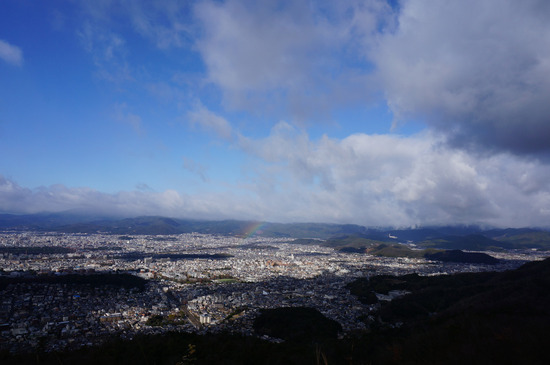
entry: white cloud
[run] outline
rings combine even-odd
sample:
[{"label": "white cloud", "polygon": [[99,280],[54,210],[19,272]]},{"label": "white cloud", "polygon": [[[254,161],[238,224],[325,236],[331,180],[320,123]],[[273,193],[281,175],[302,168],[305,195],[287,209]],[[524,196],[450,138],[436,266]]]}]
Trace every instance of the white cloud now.
[{"label": "white cloud", "polygon": [[198,103],[193,110],[188,113],[187,118],[191,124],[197,124],[202,127],[206,131],[215,133],[219,137],[225,140],[230,140],[232,137],[233,131],[231,126],[229,122],[224,118],[209,110],[205,107],[202,104]]},{"label": "white cloud", "polygon": [[123,216],[160,215],[174,217],[185,217],[203,219],[218,219],[231,217],[233,212],[240,217],[247,217],[242,204],[230,194],[211,194],[191,197],[173,190],[168,190],[161,192],[143,191],[125,191],[114,194],[106,194],[90,188],[70,188],[63,185],[55,185],[47,187],[41,187],[33,190],[19,186],[18,184],[0,175],[0,212],[19,213],[57,212],[72,210],[109,216]]},{"label": "white cloud", "polygon": [[226,106],[262,114],[281,116],[291,116],[293,120],[303,120],[314,116],[319,117],[329,112],[336,106],[363,102],[370,99],[371,88],[368,75],[362,68],[346,63],[352,59],[356,64],[364,61],[357,54],[354,33],[360,33],[362,37],[373,32],[379,24],[377,16],[372,16],[375,10],[385,15],[384,9],[390,8],[381,1],[371,1],[369,6],[359,6],[355,2],[315,3],[304,1],[281,2],[233,1],[221,2],[199,2],[195,8],[195,14],[201,25],[202,33],[197,45],[207,67],[208,79],[222,90]]},{"label": "white cloud", "polygon": [[159,48],[164,49],[172,47],[180,47],[188,43],[190,28],[189,23],[190,3],[177,0],[142,1],[136,0],[97,0],[89,2],[83,2],[78,4],[81,8],[84,15],[93,23],[110,29],[115,28],[121,28],[121,24],[127,24],[119,20],[123,19],[128,20],[131,29],[154,44]]},{"label": "white cloud", "polygon": [[139,135],[143,135],[144,133],[142,126],[142,120],[140,116],[132,113],[128,111],[128,105],[125,103],[118,103],[113,106],[113,118],[117,121],[131,126],[134,131]]},{"label": "white cloud", "polygon": [[251,181],[250,188],[254,189],[270,214],[289,220],[353,222],[366,225],[399,225],[477,223],[514,226],[529,225],[546,226],[549,216],[545,207],[550,201],[550,167],[535,160],[526,160],[504,153],[486,157],[473,156],[463,151],[457,151],[444,146],[438,138],[428,134],[409,137],[356,134],[341,140],[324,137],[317,141],[311,141],[305,133],[281,122],[267,139],[261,140],[240,139],[241,147],[262,160],[256,167],[259,171],[256,178]]},{"label": "white cloud", "polygon": [[121,0],[100,0],[89,2],[83,2],[79,4],[87,22],[97,32],[102,29],[104,33],[115,33],[115,28],[121,32],[125,30],[121,19],[126,19],[132,30],[151,42],[161,49],[186,46],[190,45],[191,22],[190,15],[191,11],[189,3],[176,0],[161,0],[153,2],[147,1]]},{"label": "white cloud", "polygon": [[81,24],[77,34],[85,50],[91,54],[94,63],[97,69],[96,75],[100,78],[118,84],[134,80],[132,73],[132,69],[126,59],[127,53],[126,41],[123,36],[112,31],[102,23],[88,19]]},{"label": "white cloud", "polygon": [[181,159],[183,159],[183,168],[188,171],[199,176],[203,182],[205,182],[209,181],[209,180],[206,173],[207,169],[205,166],[190,158],[185,156]]},{"label": "white cloud", "polygon": [[167,0],[151,2],[142,2],[130,0],[131,1],[122,1],[127,11],[135,30],[140,34],[153,42],[158,48],[163,49],[188,45],[191,28],[189,24],[188,14],[190,13],[189,3],[176,0]]},{"label": "white cloud", "polygon": [[17,66],[21,66],[23,62],[23,54],[20,48],[9,43],[1,39],[0,40],[0,59],[10,64]]},{"label": "white cloud", "polygon": [[144,183],[139,183],[134,187],[139,191],[143,191],[150,192],[154,191],[148,184]]},{"label": "white cloud", "polygon": [[[449,224],[483,224],[501,226],[548,226],[550,212],[550,167],[533,159],[519,158],[505,152],[487,157],[480,157],[446,147],[438,138],[430,134],[407,137],[392,135],[374,135],[356,134],[340,140],[326,137],[314,141],[303,131],[281,121],[267,138],[255,140],[241,136],[235,143],[251,156],[247,167],[247,178],[221,192],[189,195],[173,190],[154,192],[144,190],[106,194],[87,188],[70,188],[60,185],[32,190],[24,188],[5,178],[0,179],[0,207],[3,212],[20,212],[59,211],[73,209],[121,215],[149,215],[217,219],[221,218],[354,223],[370,226],[401,226]],[[183,161],[186,168],[200,175],[203,167],[192,160]]]}]

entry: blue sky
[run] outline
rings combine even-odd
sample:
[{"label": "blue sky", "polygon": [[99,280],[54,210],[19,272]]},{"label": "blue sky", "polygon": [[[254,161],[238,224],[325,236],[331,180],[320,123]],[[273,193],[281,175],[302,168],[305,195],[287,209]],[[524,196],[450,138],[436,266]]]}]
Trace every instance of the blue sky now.
[{"label": "blue sky", "polygon": [[193,218],[356,223],[369,226],[469,223],[503,226],[547,226],[550,215],[550,102],[550,8],[545,1],[365,1],[144,1],[116,0],[82,1],[58,0],[46,2],[9,0],[0,2],[0,213],[25,213],[73,210],[127,216],[150,214]]}]

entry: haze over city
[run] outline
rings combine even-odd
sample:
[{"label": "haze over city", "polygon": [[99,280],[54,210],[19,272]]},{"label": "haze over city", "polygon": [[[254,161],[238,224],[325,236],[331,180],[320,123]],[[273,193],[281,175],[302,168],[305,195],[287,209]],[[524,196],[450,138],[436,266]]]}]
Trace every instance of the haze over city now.
[{"label": "haze over city", "polygon": [[354,223],[366,226],[397,226],[475,224],[507,227],[548,226],[550,211],[550,4],[546,1],[422,1],[131,1],[121,0],[44,2],[5,0],[0,3],[0,212],[13,214],[72,211],[123,216],[152,215],[207,219],[231,218],[285,222],[317,222]]}]

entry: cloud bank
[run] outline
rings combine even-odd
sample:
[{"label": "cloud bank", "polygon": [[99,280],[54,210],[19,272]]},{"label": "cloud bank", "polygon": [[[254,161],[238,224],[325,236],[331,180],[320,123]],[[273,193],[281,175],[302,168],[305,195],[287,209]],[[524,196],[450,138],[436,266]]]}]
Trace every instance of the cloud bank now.
[{"label": "cloud bank", "polygon": [[[482,158],[448,148],[434,135],[401,136],[355,134],[341,140],[325,137],[313,142],[306,133],[283,122],[275,126],[269,136],[263,139],[251,139],[241,136],[238,145],[255,159],[250,161],[248,178],[224,192],[187,195],[171,189],[163,192],[137,191],[107,194],[85,188],[70,188],[59,185],[32,190],[18,186],[15,182],[5,178],[0,179],[0,205],[6,210],[24,213],[78,209],[124,215],[164,215],[176,217],[258,219],[287,222],[304,221],[355,223],[370,226],[403,226],[472,223],[500,226],[547,226],[550,213],[550,168],[534,160],[529,160],[504,153]],[[188,169],[197,167],[187,159]]]},{"label": "cloud bank", "polygon": [[521,154],[547,154],[550,150],[550,105],[547,101],[550,89],[550,7],[546,1],[526,1],[502,0],[450,2],[446,1],[410,0],[393,7],[383,1],[344,1],[337,4],[298,2],[200,2],[195,8],[196,17],[203,30],[196,44],[206,65],[208,80],[220,88],[227,106],[256,113],[273,114],[296,123],[309,118],[320,119],[322,115],[342,106],[371,103],[381,95],[394,114],[396,126],[411,120],[419,120],[446,137],[448,143],[457,148],[489,153],[503,151]]},{"label": "cloud bank", "polygon": [[366,102],[373,91],[369,84],[370,76],[363,68],[366,61],[357,55],[352,55],[356,64],[342,65],[342,55],[357,52],[352,49],[359,45],[353,34],[361,31],[362,36],[373,33],[381,23],[379,17],[389,12],[389,6],[381,1],[372,1],[364,6],[355,2],[343,2],[339,5],[328,3],[314,3],[306,1],[279,2],[235,1],[231,0],[222,3],[214,2],[199,2],[194,9],[200,32],[196,44],[207,68],[207,80],[219,87],[223,94],[225,106],[232,109],[243,110],[263,116],[289,117],[296,122],[302,122],[312,117],[319,118],[336,107]]}]

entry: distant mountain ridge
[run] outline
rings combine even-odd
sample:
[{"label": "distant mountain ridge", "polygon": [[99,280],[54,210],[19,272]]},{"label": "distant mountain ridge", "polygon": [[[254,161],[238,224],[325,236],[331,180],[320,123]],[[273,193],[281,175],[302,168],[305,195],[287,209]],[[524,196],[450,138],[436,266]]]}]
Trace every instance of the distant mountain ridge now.
[{"label": "distant mountain ridge", "polygon": [[168,235],[197,232],[207,234],[228,235],[242,237],[258,236],[284,238],[328,240],[325,245],[336,248],[348,247],[358,249],[372,244],[413,243],[422,248],[436,248],[450,250],[473,250],[529,249],[550,250],[550,232],[545,230],[529,228],[511,229],[493,229],[485,230],[476,226],[425,227],[404,229],[379,229],[350,224],[306,223],[275,223],[254,221],[226,220],[215,221],[173,218],[158,216],[146,216],[131,218],[110,218],[65,212],[63,213],[45,213],[26,215],[0,214],[0,230],[10,230],[49,231],[71,233],[102,233],[122,235]]},{"label": "distant mountain ridge", "polygon": [[158,216],[146,216],[122,219],[75,216],[61,213],[57,214],[44,214],[22,215],[0,214],[0,229],[9,230],[53,231],[71,233],[93,233],[102,232],[112,234],[168,235],[194,232],[198,233],[243,236],[249,236],[256,235],[272,237],[307,238],[315,238],[324,239],[334,236],[345,234],[357,234],[367,232],[367,228],[358,225],[346,224],[300,223],[276,223],[252,221],[228,220],[215,221],[171,218]]}]

